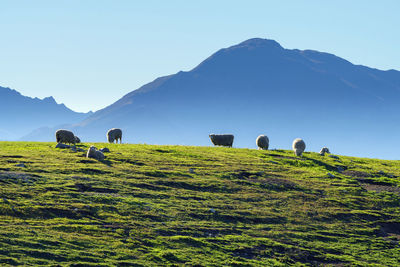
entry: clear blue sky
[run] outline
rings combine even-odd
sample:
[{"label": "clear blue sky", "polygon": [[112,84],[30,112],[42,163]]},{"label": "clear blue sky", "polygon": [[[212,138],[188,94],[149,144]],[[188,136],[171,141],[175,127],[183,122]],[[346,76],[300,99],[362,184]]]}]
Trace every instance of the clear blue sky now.
[{"label": "clear blue sky", "polygon": [[333,53],[354,63],[381,69],[400,69],[400,0],[365,1],[357,0],[343,0],[241,1],[209,0],[195,1],[179,0],[113,1],[90,0],[80,1],[1,0],[0,5],[0,85],[13,88],[28,96],[39,97],[54,96],[57,102],[62,103],[77,111],[97,110],[111,104],[125,94],[158,77],[191,69],[220,48],[227,47],[253,37],[274,39],[286,48],[311,49]]}]

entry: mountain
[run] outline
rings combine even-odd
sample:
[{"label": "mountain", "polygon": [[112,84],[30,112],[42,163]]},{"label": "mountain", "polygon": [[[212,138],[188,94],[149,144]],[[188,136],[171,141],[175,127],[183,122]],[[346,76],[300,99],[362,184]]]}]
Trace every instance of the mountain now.
[{"label": "mountain", "polygon": [[234,147],[255,147],[255,139],[260,133],[270,136],[270,146],[280,148],[290,148],[292,140],[298,136],[306,140],[307,150],[318,150],[323,146],[328,146],[333,153],[382,158],[396,158],[400,147],[397,137],[400,127],[400,72],[394,70],[384,71],[353,64],[346,60],[331,54],[310,50],[284,49],[277,41],[255,38],[218,51],[192,70],[160,78],[126,95],[113,104],[95,113],[71,128],[86,141],[105,141],[105,132],[112,127],[119,127],[124,130],[123,141],[137,143],[199,145],[210,145],[208,133],[233,133],[235,137]]},{"label": "mountain", "polygon": [[40,127],[54,127],[60,124],[66,124],[77,123],[93,113],[80,113],[72,111],[63,104],[57,104],[53,97],[49,97],[42,99],[26,97],[22,95],[18,92],[9,88],[0,87],[0,114],[4,114],[0,118],[0,140],[17,140],[28,133]]}]

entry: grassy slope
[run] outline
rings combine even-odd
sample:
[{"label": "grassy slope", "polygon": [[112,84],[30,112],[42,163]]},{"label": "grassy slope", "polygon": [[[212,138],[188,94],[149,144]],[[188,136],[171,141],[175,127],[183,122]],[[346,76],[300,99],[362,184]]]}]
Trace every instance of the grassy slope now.
[{"label": "grassy slope", "polygon": [[[400,162],[343,157],[338,160],[307,152],[302,159],[293,158],[291,151],[264,151],[228,148],[138,145],[107,145],[111,150],[104,163],[85,158],[84,153],[55,149],[55,143],[0,142],[0,263],[37,265],[41,264],[128,265],[184,265],[264,265],[311,264],[342,265],[400,265],[400,192]],[[341,173],[337,172],[338,165],[347,170]],[[23,162],[26,167],[16,167]],[[86,149],[89,144],[79,146]],[[105,144],[96,144],[99,148]],[[336,177],[329,177],[328,172]]]}]

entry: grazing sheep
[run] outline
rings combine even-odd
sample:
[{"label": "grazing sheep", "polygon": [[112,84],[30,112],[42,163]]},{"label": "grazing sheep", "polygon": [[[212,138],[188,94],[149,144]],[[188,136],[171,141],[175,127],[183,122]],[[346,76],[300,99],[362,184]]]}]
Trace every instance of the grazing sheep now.
[{"label": "grazing sheep", "polygon": [[72,131],[62,129],[58,129],[60,130],[57,130],[55,136],[56,134],[56,139],[57,143],[67,143],[74,144],[74,146],[76,142],[75,138],[75,136]]},{"label": "grazing sheep", "polygon": [[97,160],[104,160],[105,156],[104,156],[103,152],[99,151],[96,147],[92,146],[88,149],[86,157],[89,158],[93,158]]},{"label": "grazing sheep", "polygon": [[327,147],[323,147],[319,153],[321,156],[325,156],[325,152],[326,153],[330,154],[330,152],[328,148]]},{"label": "grazing sheep", "polygon": [[234,138],[235,137],[231,134],[224,134],[218,135],[214,134],[210,134],[209,136],[211,140],[212,143],[216,146],[223,146],[232,147]]},{"label": "grazing sheep", "polygon": [[111,128],[107,133],[107,138],[109,143],[113,143],[115,140],[117,144],[119,138],[121,144],[122,142],[122,130],[117,128]]},{"label": "grazing sheep", "polygon": [[294,151],[296,156],[301,156],[304,151],[306,147],[306,146],[305,142],[301,139],[299,138],[297,138],[293,141],[292,148]]},{"label": "grazing sheep", "polygon": [[257,137],[256,141],[257,147],[258,145],[258,149],[268,150],[269,144],[269,138],[265,135],[261,135]]},{"label": "grazing sheep", "polygon": [[81,141],[79,137],[75,136],[75,143],[81,143]]}]

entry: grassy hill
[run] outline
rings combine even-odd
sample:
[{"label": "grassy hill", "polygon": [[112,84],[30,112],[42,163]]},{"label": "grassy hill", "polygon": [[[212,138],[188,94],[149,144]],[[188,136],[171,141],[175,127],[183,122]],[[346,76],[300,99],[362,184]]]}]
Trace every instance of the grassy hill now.
[{"label": "grassy hill", "polygon": [[[95,144],[98,148],[107,146],[111,151],[103,162],[85,158],[84,153],[54,148],[56,143],[14,142],[0,142],[0,265],[25,265],[120,266],[164,265],[213,266],[327,265],[337,266],[400,265],[400,161],[376,160],[341,156],[337,159],[308,152],[301,158],[295,158],[290,151],[262,151],[247,149],[174,146]],[[90,144],[81,144],[80,148],[87,149]]]}]

